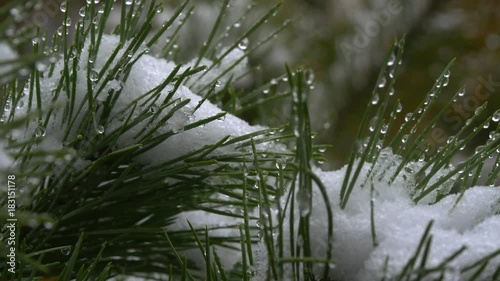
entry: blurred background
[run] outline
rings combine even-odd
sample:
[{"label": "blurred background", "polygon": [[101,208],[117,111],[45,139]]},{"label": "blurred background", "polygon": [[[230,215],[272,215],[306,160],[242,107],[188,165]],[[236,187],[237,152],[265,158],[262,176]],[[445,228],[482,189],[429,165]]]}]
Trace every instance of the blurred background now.
[{"label": "blurred background", "polygon": [[[327,152],[328,161],[322,164],[326,169],[335,169],[345,164],[384,58],[392,42],[406,34],[406,46],[402,65],[399,69],[395,90],[397,97],[401,99],[404,113],[413,111],[428,92],[443,69],[452,59],[456,58],[449,84],[444,90],[441,100],[443,105],[465,84],[466,92],[456,103],[457,105],[439,125],[450,137],[457,132],[474,109],[487,101],[489,116],[500,107],[500,2],[495,0],[443,0],[439,1],[417,0],[285,0],[281,8],[262,29],[249,37],[249,49],[260,40],[285,23],[286,27],[272,40],[250,55],[249,59],[251,68],[256,70],[241,86],[250,89],[284,73],[286,63],[293,67],[300,66],[310,67],[314,72],[314,87],[310,96],[310,112],[314,131],[318,133],[315,139],[316,143],[333,145]],[[171,58],[179,63],[189,61],[206,39],[217,16],[223,1],[191,0],[196,6],[184,33],[178,38],[179,50]],[[225,21],[227,33],[221,43],[234,41],[276,2],[266,0],[232,0]],[[27,18],[52,34],[61,24],[60,0],[32,1],[36,10]],[[280,125],[289,108],[281,103],[265,106],[243,116],[248,122],[270,125]],[[155,28],[159,28],[181,1],[168,1],[163,12],[157,18]],[[473,153],[476,146],[485,142],[489,134],[486,130],[464,150],[464,154]],[[85,0],[72,0],[69,7],[75,25],[79,17],[79,10]],[[119,19],[119,9],[115,9],[114,22],[112,17],[109,33]],[[19,10],[11,10],[13,17],[21,17]],[[0,0],[0,5],[8,5],[10,1]],[[18,27],[27,24],[24,20],[18,22]],[[26,52],[20,43],[19,52]],[[3,34],[7,39],[10,34]]]}]

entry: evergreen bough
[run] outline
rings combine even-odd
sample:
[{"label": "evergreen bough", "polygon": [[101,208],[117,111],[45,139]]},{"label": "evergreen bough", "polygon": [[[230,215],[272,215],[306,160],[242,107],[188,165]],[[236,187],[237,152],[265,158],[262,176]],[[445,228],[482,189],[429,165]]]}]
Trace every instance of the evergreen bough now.
[{"label": "evergreen bough", "polygon": [[[236,87],[233,83],[242,78],[230,75],[236,66],[261,45],[267,43],[283,26],[249,48],[248,39],[279,9],[280,1],[221,51],[229,0],[218,3],[221,8],[210,33],[199,50],[194,64],[187,68],[176,67],[163,83],[129,104],[123,114],[123,125],[109,132],[106,128],[114,117],[111,113],[123,89],[110,85],[116,81],[125,82],[134,64],[154,46],[159,51],[155,55],[175,61],[180,48],[177,41],[194,8],[189,1],[181,3],[159,30],[152,31],[151,22],[164,8],[158,1],[129,1],[116,7],[114,1],[90,1],[80,10],[81,18],[75,24],[74,36],[69,36],[71,2],[61,2],[65,22],[52,37],[35,28],[36,35],[26,40],[27,29],[19,29],[4,40],[17,45],[32,45],[32,54],[1,62],[9,71],[1,73],[1,108],[5,108],[0,127],[2,142],[15,164],[1,171],[3,177],[15,175],[17,188],[16,273],[11,275],[6,264],[7,248],[1,247],[1,280],[35,280],[41,276],[55,277],[59,280],[106,280],[111,277],[131,275],[161,280],[250,280],[255,273],[254,247],[262,240],[269,260],[267,276],[268,280],[281,280],[290,273],[294,280],[328,280],[330,266],[325,266],[322,276],[313,275],[313,265],[333,265],[333,221],[326,188],[314,172],[314,161],[323,160],[324,146],[313,145],[308,113],[307,96],[312,87],[312,71],[286,67],[286,73],[250,90]],[[375,177],[385,176],[375,166],[385,146],[389,146],[403,158],[392,179],[415,162],[426,160],[427,164],[412,173],[418,178],[414,200],[419,201],[445,184],[459,193],[477,184],[485,161],[499,151],[500,112],[480,120],[484,106],[478,108],[470,121],[435,154],[431,155],[423,142],[424,135],[436,124],[444,109],[428,124],[422,124],[424,117],[447,83],[452,63],[446,67],[426,97],[392,138],[389,133],[400,110],[400,103],[394,100],[395,71],[400,63],[405,42],[404,38],[394,43],[387,55],[362,123],[347,167],[341,192],[341,208],[345,208],[356,183],[368,184]],[[154,134],[188,103],[171,98],[185,84],[203,97],[199,106],[206,102],[216,104],[225,111],[239,116],[265,103],[280,100],[293,104],[289,121],[278,128],[266,128],[234,137],[229,136],[163,163],[147,166],[136,158],[184,130],[190,130],[224,118],[224,114],[190,122],[181,129]],[[177,215],[194,209],[241,219],[242,223],[225,227],[238,231],[239,235],[220,237],[211,234],[215,229],[190,225],[190,229],[170,231],[169,227]],[[312,257],[309,227],[313,190],[319,188],[327,207],[325,221],[328,243],[327,257]],[[421,280],[430,274],[447,270],[446,265],[464,250],[458,251],[439,267],[430,269],[424,266],[431,243],[430,222],[414,255],[396,280]],[[100,72],[91,70],[113,7],[121,12],[120,21],[113,31],[120,43]],[[450,166],[452,158],[487,124],[492,124],[490,138],[473,156],[455,167]],[[46,135],[45,129],[54,119],[53,112],[61,112],[61,99],[65,99],[61,127],[64,137],[59,149],[46,149],[38,147]],[[0,9],[0,32],[7,35],[16,23],[10,15],[15,8],[25,15],[36,6],[29,0],[11,2]],[[231,272],[224,269],[217,251],[218,247],[234,247],[235,243],[241,246],[242,260]],[[123,134],[142,123],[151,124],[138,134],[137,142],[118,149],[115,142]],[[41,80],[59,76],[53,91],[51,104],[42,104]],[[195,248],[201,252],[206,263],[204,272],[197,271],[182,251]],[[222,70],[217,68],[226,55],[239,48],[245,55]],[[489,261],[500,253],[497,251],[466,270],[476,270],[470,280],[476,280]],[[77,97],[77,74],[85,70],[88,86],[84,97]],[[484,183],[494,185],[500,174],[498,153],[493,167]],[[31,128],[34,135],[22,142],[17,142],[13,136]],[[233,152],[213,155],[212,152],[231,145],[238,147]],[[430,178],[446,167],[449,173],[433,182]],[[16,110],[28,107],[26,118],[16,118]],[[168,88],[171,95],[159,101],[160,92]],[[2,229],[2,243],[7,245],[8,229]],[[373,166],[362,178],[361,171],[365,163]],[[7,210],[8,198],[1,195],[2,210]],[[58,60],[64,61],[61,73],[55,73]],[[285,240],[285,219],[292,230]],[[376,245],[376,228],[372,217],[372,236]],[[237,213],[223,211],[229,206],[242,211]],[[89,63],[86,69],[79,69],[82,60]],[[158,111],[167,111],[166,117],[159,119]],[[262,96],[262,92],[271,89],[274,95]],[[162,44],[159,39],[168,36],[172,39]],[[2,211],[0,217],[7,220],[7,211]],[[107,90],[106,99],[97,98]],[[439,193],[436,201],[447,195]],[[207,58],[213,64],[203,65]],[[492,278],[499,278],[499,269]],[[272,219],[276,210],[278,221]]]}]

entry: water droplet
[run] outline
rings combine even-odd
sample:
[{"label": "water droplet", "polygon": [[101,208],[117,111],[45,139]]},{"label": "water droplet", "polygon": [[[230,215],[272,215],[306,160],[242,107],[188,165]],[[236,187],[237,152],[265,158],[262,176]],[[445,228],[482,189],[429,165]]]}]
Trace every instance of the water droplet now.
[{"label": "water droplet", "polygon": [[102,134],[106,131],[105,130],[104,126],[100,125],[99,125],[96,127],[97,133],[101,135]]},{"label": "water droplet", "polygon": [[390,66],[394,65],[396,58],[395,54],[393,53],[391,53],[391,54],[388,61],[387,62],[387,66]]},{"label": "water droplet", "polygon": [[238,44],[238,48],[242,50],[246,50],[248,47],[249,42],[248,38],[245,38],[241,40]]},{"label": "water droplet", "polygon": [[484,108],[483,107],[479,107],[475,109],[474,115],[480,115]]},{"label": "water droplet", "polygon": [[84,6],[85,7],[81,7],[79,11],[80,18],[81,17],[85,17],[86,13],[86,7]]},{"label": "water droplet", "polygon": [[272,80],[271,78],[270,84],[273,85],[277,85],[278,83],[277,79],[273,78]]},{"label": "water droplet", "polygon": [[402,111],[402,104],[400,103],[399,102],[396,110],[398,114],[399,113]]},{"label": "water droplet", "polygon": [[385,77],[381,77],[381,78],[378,83],[378,87],[381,88],[385,87],[387,81]]},{"label": "water droplet", "polygon": [[67,18],[64,23],[67,27],[70,27],[72,23],[72,21],[70,17],[67,17]]},{"label": "water droplet", "polygon": [[497,110],[492,116],[492,121],[495,122],[499,122],[500,120],[500,110]]},{"label": "water droplet", "polygon": [[160,6],[156,9],[156,13],[159,14],[163,12],[163,8],[164,7]]},{"label": "water droplet", "polygon": [[105,10],[105,6],[103,5],[101,5],[98,10],[99,15],[100,14],[104,14]]},{"label": "water droplet", "polygon": [[44,137],[46,135],[46,131],[44,127],[40,126],[38,126],[35,130],[35,137],[38,138]]},{"label": "water droplet", "polygon": [[481,152],[484,148],[484,146],[480,145],[476,147],[475,152],[476,154],[481,153]]},{"label": "water droplet", "polygon": [[93,70],[90,73],[90,74],[89,78],[91,82],[97,82],[99,78],[99,73],[98,75],[97,71]]},{"label": "water droplet", "polygon": [[18,109],[22,108],[24,105],[24,101],[23,100],[19,100],[16,107]]},{"label": "water droplet", "polygon": [[409,135],[405,134],[404,136],[403,134],[401,141],[402,143],[406,143],[408,141]]},{"label": "water droplet", "polygon": [[413,114],[411,113],[407,113],[405,116],[404,120],[407,122],[411,120],[413,116]]},{"label": "water droplet", "polygon": [[483,125],[484,130],[485,129],[489,128],[490,124],[491,123],[487,122]]},{"label": "water droplet", "polygon": [[378,122],[378,118],[377,117],[373,117],[370,122],[369,124],[369,128],[370,132],[374,132]]},{"label": "water droplet", "polygon": [[269,89],[264,89],[263,92],[263,94],[269,94]]},{"label": "water droplet", "polygon": [[306,84],[308,85],[312,85],[314,81],[314,72],[312,70],[308,70],[305,72]]},{"label": "water droplet", "polygon": [[373,96],[371,101],[372,105],[374,105],[378,104],[378,103],[380,99],[379,95],[376,93],[375,92],[374,96]]},{"label": "water droplet", "polygon": [[461,97],[465,95],[465,88],[463,88],[459,91],[458,96],[460,96]]},{"label": "water droplet", "polygon": [[237,22],[233,24],[234,28],[238,28],[242,25],[238,22]]},{"label": "water droplet", "polygon": [[393,96],[395,92],[394,88],[392,86],[391,89],[390,89],[388,94],[390,95],[388,96]]},{"label": "water droplet", "polygon": [[220,87],[222,85],[221,81],[217,80],[215,82],[215,87]]},{"label": "water droplet", "polygon": [[447,70],[444,74],[444,77],[448,78],[449,77],[450,77],[451,72],[449,71],[451,70]]},{"label": "water droplet", "polygon": [[60,8],[61,12],[65,13],[67,10],[67,6],[65,1],[64,1],[60,4]]},{"label": "water droplet", "polygon": [[299,207],[300,215],[301,217],[305,217],[309,215],[311,211],[311,202],[310,197],[311,195],[306,192],[301,192],[303,193],[299,195]]},{"label": "water droplet", "polygon": [[443,80],[443,85],[441,86],[446,87],[449,83],[449,77],[447,77],[445,76]]},{"label": "water droplet", "polygon": [[127,6],[131,5],[133,2],[133,0],[126,0],[125,3]]},{"label": "water droplet", "polygon": [[386,134],[388,130],[388,126],[389,125],[385,124],[381,127],[381,129],[380,133],[382,134]]},{"label": "water droplet", "polygon": [[61,249],[61,253],[66,256],[70,255],[71,251],[71,246],[66,246],[68,247],[65,247]]},{"label": "water droplet", "polygon": [[390,69],[388,74],[390,78],[394,78],[394,68]]}]

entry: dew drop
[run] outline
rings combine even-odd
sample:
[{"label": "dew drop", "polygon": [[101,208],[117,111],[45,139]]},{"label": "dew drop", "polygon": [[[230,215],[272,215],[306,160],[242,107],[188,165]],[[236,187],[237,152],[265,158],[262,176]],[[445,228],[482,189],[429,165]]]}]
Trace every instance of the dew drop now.
[{"label": "dew drop", "polygon": [[98,75],[97,71],[93,70],[90,73],[90,74],[89,78],[91,82],[96,82],[99,78],[99,73]]},{"label": "dew drop", "polygon": [[306,78],[306,84],[308,85],[312,85],[314,81],[314,72],[312,70],[308,70],[305,74]]},{"label": "dew drop", "polygon": [[264,89],[263,92],[263,94],[269,94],[269,89]]},{"label": "dew drop", "polygon": [[126,0],[125,3],[128,7],[129,6],[133,3],[133,0]]},{"label": "dew drop", "polygon": [[495,112],[492,117],[492,121],[495,122],[499,122],[500,120],[500,110],[499,110]]},{"label": "dew drop", "polygon": [[85,17],[86,13],[86,7],[84,6],[85,7],[81,7],[79,11],[80,18],[81,17]]},{"label": "dew drop", "polygon": [[402,143],[406,143],[408,140],[409,137],[406,133],[404,136],[403,134],[401,141]]},{"label": "dew drop", "polygon": [[390,78],[394,78],[394,68],[390,69],[388,74]]},{"label": "dew drop", "polygon": [[400,113],[402,110],[402,104],[400,103],[399,102],[396,110],[397,113]]},{"label": "dew drop", "polygon": [[404,118],[405,121],[407,122],[411,120],[413,115],[412,113],[407,113]]},{"label": "dew drop", "polygon": [[381,77],[381,78],[378,83],[378,87],[381,88],[385,87],[386,83],[387,82],[385,77]]},{"label": "dew drop", "polygon": [[242,25],[238,22],[237,22],[233,24],[234,28],[238,28]]},{"label": "dew drop", "polygon": [[99,124],[96,128],[97,133],[101,135],[105,132],[105,130],[104,126],[100,125]]},{"label": "dew drop", "polygon": [[449,78],[451,73],[450,70],[448,70],[444,73],[444,77]]},{"label": "dew drop", "polygon": [[390,66],[394,65],[396,58],[395,54],[393,53],[391,53],[391,54],[388,61],[387,62],[387,66]]},{"label": "dew drop", "polygon": [[465,88],[464,88],[460,90],[458,94],[458,96],[463,97],[465,94]]},{"label": "dew drop", "polygon": [[379,95],[376,93],[375,93],[371,101],[372,105],[374,105],[378,104],[378,103],[380,99]]},{"label": "dew drop", "polygon": [[61,249],[61,253],[66,256],[70,255],[71,251],[71,246],[66,246],[68,247],[65,247]]},{"label": "dew drop", "polygon": [[40,126],[38,126],[35,130],[35,137],[37,138],[41,138],[45,136],[46,135],[46,131],[44,127]]},{"label": "dew drop", "polygon": [[270,84],[273,85],[277,85],[278,83],[277,79],[273,78],[272,80],[271,78]]},{"label": "dew drop", "polygon": [[221,87],[222,83],[220,80],[216,80],[214,85],[216,86],[214,87]]},{"label": "dew drop", "polygon": [[309,215],[311,211],[311,205],[310,194],[309,194],[306,192],[301,192],[303,193],[299,195],[299,202],[298,202],[300,214],[301,217],[305,217]]},{"label": "dew drop", "polygon": [[445,75],[442,86],[445,87],[449,84],[449,77],[446,77]]},{"label": "dew drop", "polygon": [[382,134],[386,134],[388,130],[388,126],[389,125],[385,124],[381,127],[381,129],[380,133]]},{"label": "dew drop", "polygon": [[242,50],[246,50],[248,47],[249,42],[248,38],[245,38],[241,40],[238,44],[238,48]]},{"label": "dew drop", "polygon": [[65,1],[63,1],[60,5],[60,11],[64,13],[67,11],[67,6]]},{"label": "dew drop", "polygon": [[67,17],[67,18],[64,23],[64,25],[67,25],[65,26],[70,27],[72,23],[72,21],[70,17]]},{"label": "dew drop", "polygon": [[388,96],[393,96],[395,92],[394,88],[392,88],[390,89],[388,94],[390,95]]},{"label": "dew drop", "polygon": [[159,14],[163,12],[163,8],[164,7],[160,6],[156,9],[156,13]]},{"label": "dew drop", "polygon": [[16,108],[19,109],[23,107],[24,105],[24,101],[23,100],[19,100],[19,102],[17,104]]},{"label": "dew drop", "polygon": [[377,125],[378,119],[377,117],[373,117],[370,122],[369,125],[369,130],[370,132],[374,132]]}]

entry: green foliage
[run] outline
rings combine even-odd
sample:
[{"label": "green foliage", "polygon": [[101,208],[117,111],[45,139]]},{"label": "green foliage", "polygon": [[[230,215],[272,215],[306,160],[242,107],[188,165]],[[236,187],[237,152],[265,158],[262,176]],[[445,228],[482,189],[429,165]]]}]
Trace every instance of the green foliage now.
[{"label": "green foliage", "polygon": [[[168,275],[170,280],[250,280],[255,273],[254,247],[261,238],[266,248],[269,280],[281,280],[287,276],[287,266],[291,265],[293,280],[318,280],[311,270],[315,264],[325,265],[321,280],[328,280],[333,250],[333,216],[327,189],[312,170],[312,161],[323,159],[322,146],[314,145],[307,102],[312,76],[310,69],[286,69],[286,74],[253,89],[239,89],[235,84],[241,77],[233,77],[224,85],[217,85],[220,78],[227,75],[243,60],[286,26],[281,26],[251,48],[245,48],[245,55],[207,83],[199,85],[201,77],[208,76],[229,53],[240,46],[274,15],[283,2],[278,2],[229,44],[227,49],[217,56],[218,43],[223,42],[228,0],[220,1],[220,11],[204,44],[199,48],[194,66],[183,71],[178,65],[161,84],[132,101],[121,114],[123,121],[121,127],[103,133],[103,124],[110,123],[110,114],[121,94],[121,90],[110,90],[105,101],[99,102],[112,80],[125,81],[137,60],[159,43],[162,58],[177,59],[179,35],[187,24],[193,7],[189,0],[181,3],[159,30],[152,30],[152,22],[163,6],[156,1],[136,1],[120,6],[121,21],[113,30],[121,40],[100,72],[87,68],[86,76],[87,90],[80,104],[76,96],[78,61],[88,61],[91,66],[100,47],[113,5],[111,0],[98,5],[92,0],[82,8],[85,14],[76,25],[75,35],[71,38],[66,23],[49,39],[33,41],[32,54],[1,63],[12,66],[11,71],[0,76],[3,108],[12,108],[0,126],[1,135],[16,162],[15,172],[19,186],[24,186],[23,203],[18,206],[17,214],[19,226],[16,241],[19,265],[15,278],[19,280],[34,280],[42,276],[58,276],[58,280],[104,280],[122,275],[136,275],[160,280]],[[452,62],[446,67],[425,99],[391,139],[389,133],[400,110],[398,101],[394,101],[395,74],[402,57],[405,38],[393,43],[387,55],[358,134],[358,141],[353,148],[341,192],[341,207],[345,208],[355,184],[376,176],[374,167],[384,145],[391,147],[404,158],[392,180],[412,161],[427,160],[427,164],[413,174],[419,179],[414,200],[419,201],[444,183],[458,184],[461,191],[477,183],[484,161],[499,149],[500,125],[492,130],[492,137],[475,155],[455,167],[445,176],[429,185],[430,179],[441,169],[450,165],[452,157],[479,132],[472,125],[481,117],[482,106],[459,133],[435,154],[428,154],[422,139],[444,113],[444,109],[427,125],[421,123],[447,81]],[[236,137],[225,136],[216,142],[157,165],[142,166],[134,159],[179,133],[172,130],[159,135],[154,133],[190,101],[174,100],[174,94],[183,84],[197,89],[203,98],[193,112],[210,100],[226,112],[185,125],[184,131],[201,127],[230,113],[240,115],[271,101],[291,99],[292,111],[288,124]],[[243,223],[226,227],[238,230],[239,236],[218,238],[209,227],[198,229],[189,223],[190,230],[172,231],[168,228],[178,214],[193,210],[199,210],[241,219]],[[318,188],[327,207],[326,214],[328,239],[327,256],[323,259],[313,256],[311,249],[310,216],[313,188]],[[427,269],[425,264],[432,240],[429,223],[415,254],[397,280],[421,280],[426,274],[443,271],[446,265],[462,253],[462,248],[435,269]],[[35,150],[62,98],[67,98],[61,128],[64,133],[63,146],[57,150]],[[38,68],[35,63],[48,58],[61,56],[64,66],[52,95],[53,104],[42,104],[41,79],[55,76],[55,60],[49,60],[47,71]],[[241,245],[242,262],[231,271],[224,269],[217,251],[218,247],[234,248],[231,242]],[[120,149],[116,148],[116,140],[126,132],[137,127],[141,121],[149,124],[135,136],[137,143]],[[28,122],[36,122],[39,127],[34,137],[18,144],[9,138],[15,131],[25,129]],[[30,1],[12,1],[0,10],[2,34],[14,24],[8,14],[11,9]],[[200,273],[182,252],[195,248],[202,252],[207,271]],[[29,98],[27,119],[15,119],[15,110],[24,94]],[[259,144],[278,142],[295,147],[284,152],[259,149]],[[214,155],[210,152],[230,145],[237,145],[237,150],[230,154]],[[477,269],[476,277],[497,252],[465,270]],[[0,271],[3,277],[8,275],[5,260],[6,250],[2,247]],[[485,182],[492,185],[500,175],[497,164]],[[226,213],[220,208],[229,205],[241,209],[242,213]],[[373,167],[365,178],[360,177],[361,168],[367,163]],[[26,43],[20,33],[8,39],[21,45]],[[65,0],[64,22],[68,22],[70,1]],[[160,95],[169,86],[173,87],[166,99],[160,101]],[[376,246],[375,226],[372,212],[372,239]],[[265,89],[274,91],[273,95],[259,97]],[[285,87],[277,87],[275,80],[288,81]],[[495,115],[487,118],[480,126],[494,122]],[[53,172],[60,161],[65,161],[61,171]],[[166,33],[172,39],[166,43],[159,42]],[[201,63],[205,57],[214,63],[207,67]],[[89,47],[88,57],[83,56],[86,39]],[[18,73],[27,69],[27,80]],[[251,209],[259,209],[258,216],[252,216]],[[4,209],[8,200],[2,198],[0,204]],[[165,117],[160,118],[160,112],[169,109]],[[278,221],[273,219],[274,209],[278,214]],[[258,219],[261,228],[252,226]],[[44,32],[38,31],[36,38],[42,37]],[[190,77],[201,73],[199,80]]]}]

